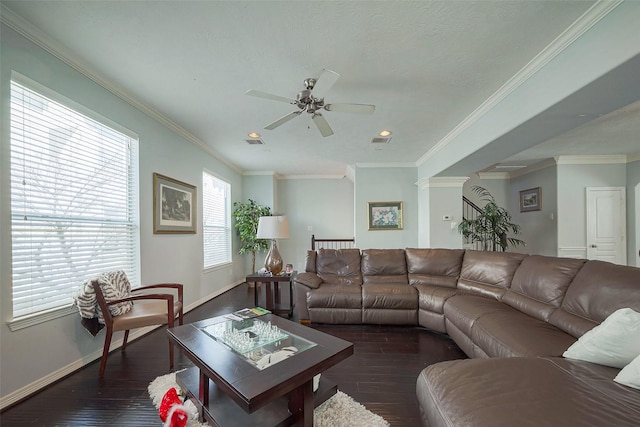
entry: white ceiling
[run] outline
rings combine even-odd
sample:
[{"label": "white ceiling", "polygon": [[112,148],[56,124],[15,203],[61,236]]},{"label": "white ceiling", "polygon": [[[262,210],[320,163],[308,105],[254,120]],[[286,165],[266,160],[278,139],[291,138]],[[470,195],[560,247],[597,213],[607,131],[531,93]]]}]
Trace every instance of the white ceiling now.
[{"label": "white ceiling", "polygon": [[[348,164],[412,165],[427,152],[594,4],[590,1],[180,1],[5,1],[2,3],[64,47],[64,53],[114,87],[170,119],[241,172],[272,171],[284,175],[344,175]],[[568,132],[504,161],[529,163],[560,154],[627,154],[640,150],[630,137],[640,134],[640,107],[636,104]],[[297,108],[280,102],[246,96],[245,91],[255,89],[294,99],[305,78],[318,76],[323,67],[338,72],[341,76],[325,97],[326,102],[376,104],[376,112],[370,116],[325,111],[324,115],[336,134],[324,139],[306,113],[270,132],[262,127]],[[371,140],[384,128],[393,132],[389,145],[371,145]],[[247,145],[248,132],[259,132],[266,145]],[[601,141],[611,141],[603,148]]]}]

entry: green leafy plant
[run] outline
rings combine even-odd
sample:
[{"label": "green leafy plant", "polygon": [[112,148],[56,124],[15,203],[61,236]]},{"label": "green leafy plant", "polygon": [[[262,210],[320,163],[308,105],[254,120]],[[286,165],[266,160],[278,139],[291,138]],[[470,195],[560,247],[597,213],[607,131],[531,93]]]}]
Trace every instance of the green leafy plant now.
[{"label": "green leafy plant", "polygon": [[253,200],[249,199],[247,203],[234,202],[234,210],[233,214],[235,219],[235,227],[242,243],[239,254],[252,254],[252,272],[255,272],[255,264],[256,252],[266,251],[269,247],[269,241],[264,239],[257,239],[256,236],[260,216],[271,216],[271,211],[270,207],[260,205]]},{"label": "green leafy plant", "polygon": [[510,213],[505,209],[497,205],[494,198],[489,191],[480,186],[473,186],[472,189],[480,198],[485,204],[478,214],[474,219],[463,219],[458,227],[458,231],[468,240],[472,242],[482,242],[483,250],[490,250],[495,251],[499,248],[505,252],[509,246],[526,245],[524,241],[513,237],[509,237],[508,234],[519,235],[521,231],[521,227],[511,222],[512,218]]}]

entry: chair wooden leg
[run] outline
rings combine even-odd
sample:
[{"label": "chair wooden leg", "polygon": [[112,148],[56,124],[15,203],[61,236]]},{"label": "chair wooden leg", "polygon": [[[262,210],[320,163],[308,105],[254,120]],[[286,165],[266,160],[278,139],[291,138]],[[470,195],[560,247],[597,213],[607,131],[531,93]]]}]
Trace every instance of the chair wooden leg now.
[{"label": "chair wooden leg", "polygon": [[[168,338],[169,344],[169,350],[170,364],[170,368],[172,368],[174,364],[174,349],[173,342],[169,339]],[[168,328],[173,328],[175,323],[175,312],[173,316],[168,316]],[[180,311],[180,314],[182,314],[182,311]],[[180,320],[180,316],[179,316],[179,322]]]},{"label": "chair wooden leg", "polygon": [[124,352],[128,341],[129,334],[129,330],[126,330],[124,336],[122,347],[121,346],[121,351]]},{"label": "chair wooden leg", "polygon": [[106,367],[106,363],[108,355],[113,331],[109,328],[107,328],[105,338],[103,353],[101,360],[99,372],[99,377],[102,378]]}]

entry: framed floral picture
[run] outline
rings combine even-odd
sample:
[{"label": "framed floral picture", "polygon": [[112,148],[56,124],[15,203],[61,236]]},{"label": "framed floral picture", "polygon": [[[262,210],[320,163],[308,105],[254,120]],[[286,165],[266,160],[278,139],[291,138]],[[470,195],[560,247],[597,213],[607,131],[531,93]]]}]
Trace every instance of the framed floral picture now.
[{"label": "framed floral picture", "polygon": [[154,223],[153,234],[165,234],[196,233],[196,213],[197,191],[195,186],[155,173],[153,175],[153,183],[154,191],[153,195]]},{"label": "framed floral picture", "polygon": [[403,230],[403,202],[399,201],[394,201],[392,202],[368,202],[368,230]]},{"label": "framed floral picture", "polygon": [[532,189],[523,190],[519,192],[520,198],[520,212],[538,211],[541,210],[541,187],[531,188]]}]

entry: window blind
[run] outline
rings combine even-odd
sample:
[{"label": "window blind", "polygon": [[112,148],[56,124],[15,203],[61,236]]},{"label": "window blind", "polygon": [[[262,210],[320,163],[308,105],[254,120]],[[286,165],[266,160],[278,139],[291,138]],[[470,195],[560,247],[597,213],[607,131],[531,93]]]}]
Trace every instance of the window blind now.
[{"label": "window blind", "polygon": [[104,271],[119,269],[125,270],[133,286],[139,285],[139,234],[137,204],[137,140],[105,125],[48,97],[13,79],[11,85],[10,122],[10,152],[13,319],[69,306],[73,301],[73,295],[84,281]]},{"label": "window blind", "polygon": [[204,269],[215,267],[219,265],[231,262],[231,228],[230,195],[230,184],[204,171],[203,172],[203,242],[204,264]]}]

